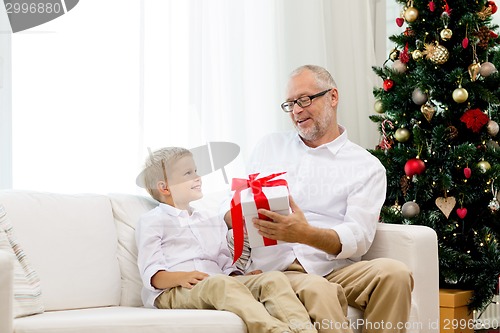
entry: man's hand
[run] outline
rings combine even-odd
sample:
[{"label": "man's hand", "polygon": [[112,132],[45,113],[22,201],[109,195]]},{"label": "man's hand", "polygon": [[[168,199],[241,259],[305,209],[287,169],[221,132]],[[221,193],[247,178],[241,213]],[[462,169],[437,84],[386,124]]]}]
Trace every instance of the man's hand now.
[{"label": "man's hand", "polygon": [[304,214],[294,201],[290,195],[289,199],[292,212],[290,215],[283,215],[264,209],[259,209],[258,213],[268,217],[273,221],[267,221],[256,218],[253,219],[254,226],[259,230],[259,234],[264,237],[275,240],[279,240],[287,242],[305,244],[319,249],[331,254],[338,255],[342,250],[342,245],[339,236],[335,230],[319,228],[311,226],[307,221]]},{"label": "man's hand", "polygon": [[273,221],[267,221],[256,218],[253,219],[254,226],[259,230],[259,234],[269,239],[278,240],[289,242],[303,242],[305,234],[309,233],[310,226],[307,221],[303,213],[290,195],[289,200],[292,211],[291,215],[283,215],[264,209],[259,209],[258,213],[268,217]]}]

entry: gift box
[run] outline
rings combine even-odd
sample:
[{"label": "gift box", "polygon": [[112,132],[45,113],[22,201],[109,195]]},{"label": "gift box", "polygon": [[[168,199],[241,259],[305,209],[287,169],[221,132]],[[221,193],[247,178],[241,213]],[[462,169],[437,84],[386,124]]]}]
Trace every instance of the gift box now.
[{"label": "gift box", "polygon": [[[257,206],[254,195],[251,188],[241,191],[241,201],[242,213],[245,221],[245,225],[250,247],[251,248],[276,245],[278,243],[283,243],[280,241],[267,240],[258,233],[258,229],[254,227],[252,219],[258,217]],[[291,210],[289,206],[289,194],[287,186],[274,186],[272,187],[263,187],[262,190],[271,211],[275,212],[282,215],[289,215]]]},{"label": "gift box", "polygon": [[440,289],[439,293],[440,305],[440,332],[453,333],[474,333],[474,325],[473,312],[469,310],[467,306],[472,296],[472,290],[445,289]]}]

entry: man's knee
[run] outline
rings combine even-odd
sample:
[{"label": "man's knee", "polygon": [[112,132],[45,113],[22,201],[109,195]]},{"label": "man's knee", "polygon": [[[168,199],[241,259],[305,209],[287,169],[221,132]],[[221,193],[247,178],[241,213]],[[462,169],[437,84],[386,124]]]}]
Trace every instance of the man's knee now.
[{"label": "man's knee", "polygon": [[389,280],[393,284],[410,285],[413,290],[413,280],[412,273],[408,267],[403,263],[399,261],[394,259],[384,258],[379,258],[377,259],[373,259],[372,261],[376,266],[381,278],[385,280]]}]

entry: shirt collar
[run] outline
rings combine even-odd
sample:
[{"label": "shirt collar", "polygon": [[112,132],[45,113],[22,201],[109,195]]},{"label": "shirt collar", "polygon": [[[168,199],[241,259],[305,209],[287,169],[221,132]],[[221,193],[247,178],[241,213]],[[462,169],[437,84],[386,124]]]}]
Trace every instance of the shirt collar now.
[{"label": "shirt collar", "polygon": [[[169,215],[172,216],[177,217],[181,217],[185,218],[190,216],[189,212],[186,210],[182,210],[180,209],[164,203],[160,203],[159,205],[161,209]],[[198,211],[191,207],[190,206],[190,211],[192,212],[191,216],[192,216],[199,213]]]},{"label": "shirt collar", "polygon": [[344,146],[348,139],[347,131],[345,127],[339,124],[338,126],[339,128],[340,135],[336,138],[330,142],[321,145],[315,148],[312,148],[306,145],[300,137],[300,136],[297,131],[296,136],[302,146],[307,150],[312,150],[327,149],[333,154],[331,155],[336,155],[340,149]]}]

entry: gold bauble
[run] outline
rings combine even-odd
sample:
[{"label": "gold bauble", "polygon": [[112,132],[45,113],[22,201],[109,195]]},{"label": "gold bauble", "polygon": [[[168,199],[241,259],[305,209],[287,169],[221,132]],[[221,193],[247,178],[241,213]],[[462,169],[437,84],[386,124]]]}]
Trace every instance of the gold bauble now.
[{"label": "gold bauble", "polygon": [[377,113],[384,113],[385,110],[384,110],[382,101],[381,100],[377,100],[374,104],[374,108]]},{"label": "gold bauble", "polygon": [[466,101],[468,98],[468,94],[467,90],[461,87],[454,89],[452,96],[454,101],[458,103],[462,103]]},{"label": "gold bauble", "polygon": [[390,51],[389,58],[394,61],[394,60],[398,59],[400,51],[396,50],[398,49],[394,49]]},{"label": "gold bauble", "polygon": [[440,36],[444,41],[448,41],[452,36],[453,34],[451,29],[447,28],[446,28],[442,30],[441,29]]},{"label": "gold bauble", "polygon": [[407,142],[410,137],[410,132],[408,129],[404,128],[401,128],[397,129],[394,136],[397,141],[400,142]]},{"label": "gold bauble", "polygon": [[419,12],[418,11],[417,9],[413,7],[410,7],[406,9],[404,13],[404,17],[407,22],[414,22],[418,17]]},{"label": "gold bauble", "polygon": [[421,59],[423,55],[421,51],[417,49],[412,52],[412,56],[413,60],[417,60]]},{"label": "gold bauble", "polygon": [[449,58],[449,52],[445,47],[441,45],[436,42],[436,44],[428,43],[430,44],[425,44],[425,48],[424,52],[422,52],[426,57],[426,59],[428,59],[432,62],[439,65],[444,64]]},{"label": "gold bauble", "polygon": [[482,173],[486,173],[491,167],[490,163],[486,161],[481,161],[477,163],[478,168],[479,168]]}]

